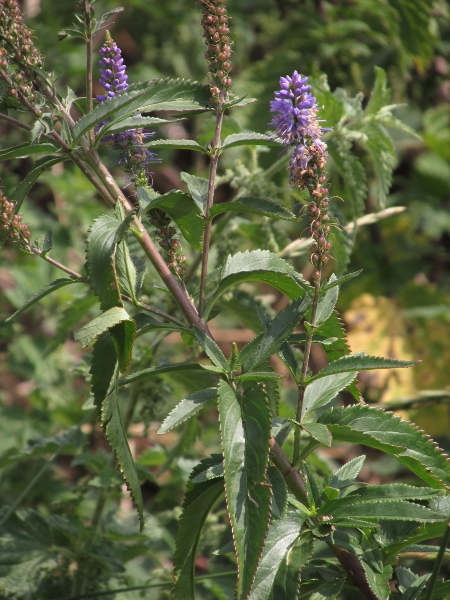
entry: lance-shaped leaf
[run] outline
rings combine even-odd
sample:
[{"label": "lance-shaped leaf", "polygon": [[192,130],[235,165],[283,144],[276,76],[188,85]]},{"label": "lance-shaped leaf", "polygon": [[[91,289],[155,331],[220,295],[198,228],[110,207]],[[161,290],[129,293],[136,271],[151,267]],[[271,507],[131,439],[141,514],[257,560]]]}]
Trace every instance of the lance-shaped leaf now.
[{"label": "lance-shaped leaf", "polygon": [[349,496],[327,502],[317,511],[317,515],[331,517],[328,521],[332,522],[340,517],[346,519],[359,518],[381,520],[407,521],[428,522],[438,522],[447,520],[444,516],[431,510],[424,506],[407,501],[388,498],[384,499],[367,500],[356,497],[352,502]]},{"label": "lance-shaped leaf", "polygon": [[168,214],[173,221],[177,224],[186,240],[197,250],[201,250],[202,246],[202,239],[204,227],[204,222],[202,218],[198,207],[191,197],[178,190],[173,190],[163,195],[160,195],[153,191],[139,187],[137,192],[141,205],[141,216],[148,211],[157,208],[162,210]]},{"label": "lance-shaped leaf", "polygon": [[32,144],[26,143],[15,146],[9,148],[4,150],[0,150],[0,160],[8,160],[14,158],[24,158],[36,154],[47,154],[50,152],[56,152],[59,148],[48,142],[44,142],[40,144]]},{"label": "lance-shaped leaf", "polygon": [[160,148],[179,149],[183,149],[192,150],[200,152],[207,153],[207,150],[197,142],[195,140],[187,139],[160,139],[156,140],[153,140],[144,144],[148,148]]},{"label": "lance-shaped leaf", "polygon": [[105,125],[100,128],[97,133],[97,137],[98,143],[104,136],[118,133],[122,131],[131,130],[138,128],[142,128],[151,126],[168,124],[172,121],[156,117],[149,117],[135,116],[124,119],[108,121]]},{"label": "lance-shaped leaf", "polygon": [[366,457],[364,454],[346,463],[336,471],[330,479],[329,483],[329,487],[341,490],[346,488],[353,484],[360,472]]},{"label": "lance-shaped leaf", "polygon": [[245,133],[237,133],[229,135],[225,138],[221,145],[221,150],[244,145],[248,145],[252,146],[257,145],[261,145],[277,147],[281,146],[280,142],[267,135],[254,132],[249,132]]},{"label": "lance-shaped leaf", "polygon": [[[333,311],[337,301],[339,293],[339,289],[338,285],[333,287],[328,287],[325,293],[319,302],[316,313],[315,322],[315,326],[319,326],[329,318]],[[338,278],[333,274],[330,278],[328,283],[333,283]]]},{"label": "lance-shaped leaf", "polygon": [[[204,523],[210,511],[224,491],[223,481],[216,479],[194,484],[189,481],[183,506],[183,511],[178,524],[178,529],[176,537],[176,547],[174,559],[175,565],[175,579],[171,594],[173,600],[195,599],[195,559],[196,551]],[[194,477],[199,472],[196,467],[190,477]]]},{"label": "lance-shaped leaf", "polygon": [[95,405],[100,410],[103,402],[107,395],[111,392],[115,382],[115,375],[118,364],[114,342],[109,332],[105,332],[96,340],[93,347],[91,367],[90,369],[91,379],[90,383]]},{"label": "lance-shaped leaf", "polygon": [[129,296],[134,300],[138,300],[139,296],[145,277],[146,270],[145,261],[141,258],[134,255],[130,255],[129,249],[127,244],[124,239],[118,246],[115,257],[116,272],[120,290]]},{"label": "lance-shaped leaf", "polygon": [[327,376],[311,382],[307,386],[304,395],[301,416],[301,422],[314,410],[327,405],[330,402],[355,379],[357,372],[351,371]]},{"label": "lance-shaped leaf", "polygon": [[86,269],[89,275],[90,281],[95,293],[99,297],[101,309],[106,310],[115,306],[122,306],[115,265],[115,256],[117,244],[121,241],[121,237],[124,232],[124,226],[128,225],[132,216],[129,215],[126,220],[122,222],[112,216],[107,215],[103,215],[95,220],[89,231],[87,240],[86,261]]},{"label": "lance-shaped leaf", "polygon": [[277,574],[289,550],[299,536],[304,520],[304,518],[297,513],[291,511],[284,519],[275,519],[270,526],[267,538],[266,543],[260,563],[256,572],[255,579],[248,600],[267,600],[270,596]]},{"label": "lance-shaped leaf", "polygon": [[115,97],[97,105],[92,111],[77,121],[73,129],[73,136],[75,142],[88,131],[106,119],[112,119],[116,122],[120,119],[128,118],[138,113],[163,110],[181,112],[209,109],[210,96],[209,87],[198,83],[181,80],[158,80],[130,85],[126,91]]},{"label": "lance-shaped leaf", "polygon": [[276,575],[271,594],[267,600],[299,600],[300,596],[300,592],[301,574],[305,566],[309,564],[314,553],[315,545],[315,538],[304,531],[302,536],[296,540],[284,558]]},{"label": "lance-shaped leaf", "polygon": [[139,313],[133,317],[137,327],[136,337],[139,337],[150,331],[172,331],[188,333],[190,332],[189,327],[185,327],[172,322],[172,321],[161,322],[146,313]]},{"label": "lance-shaped leaf", "polygon": [[180,176],[182,181],[186,183],[188,187],[189,193],[201,212],[204,213],[207,201],[209,182],[209,180],[204,178],[189,174],[185,172],[181,172]]},{"label": "lance-shaped leaf", "polygon": [[211,209],[211,220],[217,215],[226,212],[241,212],[252,213],[272,217],[270,218],[290,220],[296,218],[294,214],[283,206],[265,198],[249,197],[244,197],[228,202],[224,202],[214,205]]},{"label": "lance-shaped leaf", "polygon": [[242,397],[229,385],[222,380],[219,384],[218,402],[224,463],[225,486],[228,511],[232,528],[238,567],[237,599],[241,600],[247,597],[263,549],[270,516],[270,507],[271,489],[264,483],[268,464],[270,429],[270,412],[262,387],[252,383],[247,386]]},{"label": "lance-shaped leaf", "polygon": [[[212,454],[210,457],[203,459],[200,464],[195,468],[195,472],[191,476],[192,483],[200,483],[212,479],[223,478],[224,471],[223,466],[223,459],[222,454]],[[231,551],[234,549],[231,541]],[[216,397],[217,395],[217,389],[216,391]]]},{"label": "lance-shaped leaf", "polygon": [[359,354],[345,356],[328,364],[318,373],[309,380],[311,382],[326,376],[336,374],[355,371],[356,372],[364,370],[400,368],[405,368],[414,366],[418,361],[404,361],[371,356],[366,356],[364,352],[358,353]]},{"label": "lance-shaped leaf", "polygon": [[267,325],[266,330],[257,336],[242,349],[238,359],[238,364],[242,365],[243,372],[247,372],[252,370],[272,356],[284,343],[297,325],[306,312],[311,303],[311,299],[308,294],[302,298],[297,299],[281,312],[271,321]]},{"label": "lance-shaped leaf", "polygon": [[133,329],[135,329],[134,323],[124,307],[113,307],[112,308],[100,314],[91,321],[79,329],[74,334],[74,338],[81,343],[82,346],[85,347],[104,332],[112,328],[119,323],[126,321],[133,323]]},{"label": "lance-shaped leaf", "polygon": [[61,288],[74,283],[81,283],[75,279],[61,278],[63,279],[58,279],[43,288],[29,299],[26,303],[6,319],[5,323],[9,322],[13,320],[18,316],[30,308],[35,304],[48,295]]},{"label": "lance-shaped leaf", "polygon": [[183,399],[169,414],[165,419],[158,430],[157,434],[162,434],[166,433],[175,427],[181,424],[200,411],[207,402],[217,398],[217,388],[208,388],[208,389],[197,391]]},{"label": "lance-shaped leaf", "polygon": [[202,347],[205,352],[212,362],[215,365],[219,368],[224,372],[229,372],[229,366],[227,360],[218,345],[207,335],[201,330],[198,327],[194,326],[194,334],[197,340]]},{"label": "lance-shaped leaf", "polygon": [[114,454],[120,471],[124,479],[138,512],[141,532],[144,526],[143,503],[140,485],[135,465],[130,449],[125,429],[122,421],[116,389],[114,384],[111,391],[106,397],[103,402],[101,410],[101,423],[104,430],[111,450]]},{"label": "lance-shaped leaf", "polygon": [[325,424],[331,432],[335,442],[342,441],[369,446],[380,450],[396,458],[432,488],[445,488],[450,489],[450,461],[437,444],[433,441],[417,427],[411,423],[380,409],[359,405],[327,411],[319,418],[318,422]]},{"label": "lance-shaped leaf", "polygon": [[175,371],[208,371],[213,369],[215,367],[209,368],[209,365],[204,365],[196,363],[181,362],[179,363],[165,364],[155,367],[151,367],[137,372],[120,379],[118,385],[121,386],[136,382],[154,376]]}]

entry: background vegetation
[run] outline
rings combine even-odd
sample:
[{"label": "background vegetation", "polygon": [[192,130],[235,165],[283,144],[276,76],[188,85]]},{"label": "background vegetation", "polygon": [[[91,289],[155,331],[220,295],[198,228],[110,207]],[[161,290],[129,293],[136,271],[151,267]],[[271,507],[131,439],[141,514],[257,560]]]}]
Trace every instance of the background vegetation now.
[{"label": "background vegetation", "polygon": [[[342,290],[338,308],[349,330],[350,348],[397,359],[422,359],[413,370],[382,371],[359,378],[366,400],[401,410],[450,452],[450,391],[448,377],[450,325],[450,35],[449,6],[444,0],[362,0],[333,2],[286,0],[229,0],[235,53],[233,76],[235,94],[255,96],[259,101],[224,121],[224,134],[248,129],[264,133],[270,120],[269,105],[280,76],[296,70],[310,77],[325,119],[341,134],[330,140],[332,194],[345,200],[336,203],[345,231],[334,243],[340,270],[364,270],[357,280]],[[169,588],[177,518],[187,476],[206,448],[220,450],[214,410],[175,433],[155,436],[160,422],[191,385],[180,375],[149,380],[124,401],[124,409],[138,403],[130,429],[132,449],[142,471],[147,528],[139,535],[128,496],[121,496],[121,479],[110,462],[107,447],[90,408],[87,358],[68,334],[95,303],[94,296],[82,295],[67,309],[73,287],[62,289],[0,329],[0,396],[2,403],[0,423],[0,504],[25,510],[8,517],[0,555],[0,598],[68,598],[78,576],[88,580],[87,592],[146,586],[143,597],[140,590],[117,593],[117,599],[165,598]],[[197,4],[188,0],[157,2],[127,0],[124,11],[112,17],[108,25],[125,58],[130,81],[166,76],[205,80],[206,67]],[[104,210],[80,172],[57,164],[34,188],[23,212],[35,239],[53,230],[53,251],[75,270],[82,270],[86,229]],[[55,72],[60,90],[69,85],[82,96],[84,85],[84,46],[69,37],[58,42],[58,32],[73,23],[74,3],[66,0],[45,0],[25,6],[49,71]],[[237,150],[222,162],[220,200],[249,189],[290,199],[284,161],[274,150]],[[293,259],[308,278],[311,274],[298,226],[243,219],[217,241],[218,256],[247,247],[264,247]],[[58,274],[48,264],[7,245],[0,255],[0,307],[3,321]],[[161,193],[182,185],[180,170],[205,176],[207,166],[202,156],[183,150],[161,150],[162,164],[154,166],[154,188]],[[248,294],[244,289],[240,296],[229,296],[229,306],[236,314],[233,332],[221,333],[220,315],[212,324],[228,355],[230,339],[248,341],[251,312],[245,313]],[[212,552],[227,542],[224,513],[212,516],[207,538],[202,541],[197,564],[199,576],[207,570]],[[211,139],[213,122],[205,114],[193,120],[181,121],[162,132],[169,137]],[[395,118],[375,123],[366,109],[373,85],[391,89]],[[371,483],[401,476],[398,464],[373,452],[363,476]],[[33,159],[2,162],[0,174],[6,196],[29,171]],[[216,579],[205,579],[199,587],[199,598],[230,599],[235,576]],[[344,445],[317,454],[317,461],[338,465],[354,457]],[[4,149],[25,140],[5,123],[0,123],[1,144]],[[177,335],[167,338],[163,356],[170,361],[182,355]],[[272,290],[261,288],[258,297],[268,307],[277,307],[280,300]],[[135,350],[135,360],[147,365],[154,349],[141,343]],[[213,559],[224,573],[235,569],[227,554]],[[352,150],[353,162],[340,164],[341,143]],[[412,556],[406,564],[420,573],[427,561]],[[372,222],[362,216],[386,210],[386,218]],[[12,552],[21,557],[20,573],[9,565]],[[103,1],[97,12],[117,7],[115,2]],[[99,492],[106,503],[96,520]],[[395,165],[391,186],[385,184],[386,174]],[[312,364],[321,365],[324,357],[315,352]],[[394,139],[392,147],[382,135],[385,129]],[[105,151],[105,161],[112,167],[115,159]],[[84,422],[82,435],[70,428]],[[10,533],[18,541],[13,548],[8,546]],[[387,75],[386,81],[375,68],[380,66]],[[293,402],[286,387],[285,401]],[[97,35],[97,49],[104,37]]]}]

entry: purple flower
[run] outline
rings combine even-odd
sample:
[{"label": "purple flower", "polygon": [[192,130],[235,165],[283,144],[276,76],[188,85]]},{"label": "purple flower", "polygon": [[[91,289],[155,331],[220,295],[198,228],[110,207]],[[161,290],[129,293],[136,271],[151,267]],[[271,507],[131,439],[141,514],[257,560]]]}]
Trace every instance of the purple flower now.
[{"label": "purple flower", "polygon": [[[158,157],[143,146],[144,138],[152,136],[152,133],[144,133],[142,128],[124,131],[104,137],[101,141],[112,144],[115,148],[121,151],[119,162],[126,170],[132,174],[132,178],[142,177],[143,173],[151,162],[159,162]],[[97,100],[101,103],[113,98],[128,88],[126,69],[120,49],[112,39],[107,30],[105,43],[99,51],[101,58],[99,62],[100,68],[100,83],[107,95],[96,95]],[[97,128],[107,123],[105,119]]]},{"label": "purple flower", "polygon": [[300,179],[313,163],[323,170],[327,156],[327,146],[322,139],[324,132],[331,129],[319,126],[322,121],[317,120],[318,105],[315,98],[310,92],[311,86],[307,84],[308,77],[303,77],[295,70],[292,76],[280,77],[280,91],[275,92],[275,100],[270,102],[270,110],[274,115],[270,125],[274,126],[278,137],[286,147],[293,146],[290,165],[292,181],[299,183]]}]

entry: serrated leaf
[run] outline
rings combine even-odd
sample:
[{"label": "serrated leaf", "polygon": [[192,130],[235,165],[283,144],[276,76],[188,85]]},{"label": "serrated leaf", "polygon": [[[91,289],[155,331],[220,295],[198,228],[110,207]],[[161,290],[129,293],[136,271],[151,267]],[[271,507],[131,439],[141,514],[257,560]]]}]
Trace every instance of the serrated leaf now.
[{"label": "serrated leaf", "polygon": [[24,158],[32,155],[39,154],[47,154],[50,152],[56,152],[60,148],[48,142],[44,142],[39,144],[34,144],[26,143],[15,146],[9,148],[4,150],[0,150],[0,160],[8,160],[14,158]]},{"label": "serrated leaf", "polygon": [[204,318],[206,319],[217,300],[229,289],[241,283],[251,281],[261,281],[269,284],[278,289],[293,300],[303,296],[308,288],[308,284],[299,281],[293,268],[285,261],[276,255],[266,250],[258,250],[254,251],[241,253],[228,257],[220,272],[219,285],[208,300]]},{"label": "serrated leaf", "polygon": [[103,402],[107,395],[111,392],[115,382],[116,369],[118,364],[114,343],[109,331],[98,337],[93,346],[92,359],[90,371],[91,377],[91,390],[94,397],[94,403],[98,410],[100,410]]},{"label": "serrated leaf", "polygon": [[398,483],[392,483],[394,484],[374,485],[360,488],[349,493],[346,498],[351,503],[356,497],[364,501],[368,500],[395,499],[400,500],[429,500],[442,494],[442,491],[431,488],[414,486]]},{"label": "serrated leaf", "polygon": [[335,442],[343,441],[373,447],[393,456],[431,487],[437,489],[445,487],[450,490],[450,462],[448,458],[437,445],[416,426],[388,412],[367,406],[358,405],[326,411],[318,420],[329,428]]},{"label": "serrated leaf", "polygon": [[223,108],[224,111],[230,108],[233,108],[238,107],[236,108],[244,107],[250,104],[257,102],[257,99],[253,98],[249,98],[246,96],[244,96],[238,99],[231,99],[228,101],[224,103]]},{"label": "serrated leaf", "polygon": [[81,282],[74,279],[61,278],[54,281],[40,290],[40,291],[35,294],[21,307],[6,319],[4,322],[7,323],[13,320],[33,306],[35,304],[48,295],[59,289],[68,285]]},{"label": "serrated leaf", "polygon": [[301,423],[314,410],[325,406],[332,400],[344,389],[353,382],[357,374],[355,370],[326,376],[308,383],[304,395],[301,416]]},{"label": "serrated leaf", "polygon": [[270,218],[290,220],[296,218],[294,214],[283,206],[265,198],[249,197],[241,197],[229,202],[224,202],[214,205],[211,209],[211,219],[220,214],[227,212],[241,212],[252,213],[272,217]]},{"label": "serrated leaf", "polygon": [[163,331],[167,331],[188,332],[191,330],[187,327],[183,327],[172,322],[171,321],[161,322],[149,315],[145,313],[139,313],[133,317],[137,327],[136,336],[139,337],[149,332],[158,330]]},{"label": "serrated leaf", "polygon": [[349,273],[346,274],[341,277],[337,278],[330,278],[326,284],[324,286],[323,290],[326,291],[331,288],[337,286],[341,285],[343,283],[356,277],[362,273],[362,269],[355,272]]},{"label": "serrated leaf", "polygon": [[185,239],[196,249],[200,251],[202,247],[202,239],[204,227],[204,221],[201,216],[200,210],[191,197],[178,190],[173,190],[161,196],[157,195],[153,192],[151,196],[149,191],[144,188],[138,187],[137,192],[140,201],[146,198],[148,202],[143,210],[141,210],[141,216],[152,209],[157,208],[162,210],[168,214],[178,226]]},{"label": "serrated leaf", "polygon": [[295,512],[291,512],[283,519],[275,519],[270,526],[266,542],[259,566],[256,572],[254,582],[247,600],[267,600],[271,591],[278,571],[283,563],[286,555],[300,534],[300,530],[304,522],[304,518]]},{"label": "serrated leaf", "polygon": [[333,518],[345,517],[346,518],[360,518],[380,520],[430,522],[445,521],[445,517],[421,505],[402,500],[398,500],[390,498],[384,499],[365,500],[358,497],[353,497],[354,499],[349,495],[347,497],[326,502],[318,509],[317,514],[324,516],[333,517],[329,521],[333,522]]},{"label": "serrated leaf", "polygon": [[160,148],[179,149],[183,149],[196,151],[204,153],[207,153],[207,150],[197,142],[195,140],[187,139],[159,139],[157,140],[153,140],[144,144],[145,147],[150,148]]},{"label": "serrated leaf", "polygon": [[[223,477],[224,472],[223,465],[223,458],[221,454],[214,454],[205,459],[202,459],[201,463],[196,467],[191,475],[190,481],[193,483],[199,483],[213,479]],[[230,551],[232,552],[234,548],[231,540],[231,546]],[[217,389],[216,391],[216,398],[217,396]]]},{"label": "serrated leaf", "polygon": [[273,146],[279,147],[281,146],[280,142],[267,135],[254,132],[249,132],[245,133],[237,133],[229,135],[224,139],[221,145],[221,150],[244,145],[248,145],[252,146],[256,145]]},{"label": "serrated leaf", "polygon": [[119,380],[118,385],[121,386],[136,382],[154,376],[175,371],[201,371],[208,370],[208,365],[204,365],[196,363],[180,362],[179,363],[165,364],[155,367],[145,369],[132,374]]},{"label": "serrated leaf", "polygon": [[105,120],[114,118],[115,121],[133,116],[137,113],[166,110],[179,112],[180,111],[209,110],[210,97],[209,87],[198,83],[194,83],[182,80],[157,80],[130,85],[126,92],[99,104],[89,113],[78,120],[73,129],[74,142],[78,141],[81,136]]},{"label": "serrated leaf", "polygon": [[232,387],[220,380],[218,402],[224,463],[225,486],[228,511],[232,528],[238,565],[237,600],[246,599],[263,549],[270,517],[270,507],[271,489],[264,483],[268,464],[270,429],[270,413],[262,387],[255,384],[249,384],[243,395],[239,395]]},{"label": "serrated leaf", "polygon": [[379,600],[388,600],[391,596],[389,581],[392,576],[392,567],[388,566],[384,567],[382,574],[374,570],[364,559],[360,561],[364,571],[368,585]]},{"label": "serrated leaf", "polygon": [[311,303],[311,297],[308,295],[294,301],[274,318],[270,322],[267,326],[266,330],[257,336],[243,348],[239,355],[238,362],[245,373],[253,370],[259,365],[264,362],[277,351],[288,338],[306,312]]},{"label": "serrated leaf", "polygon": [[29,439],[23,449],[19,450],[15,448],[11,448],[7,450],[0,455],[0,467],[3,467],[20,462],[24,460],[29,460],[34,458],[57,453],[60,455],[69,454],[76,454],[84,444],[86,440],[85,436],[78,427],[73,426],[62,432],[52,437],[45,438],[41,437],[37,438]]},{"label": "serrated leaf", "polygon": [[91,321],[76,331],[75,331],[74,336],[75,340],[79,341],[84,348],[91,342],[103,333],[116,325],[125,321],[132,321],[131,317],[123,307],[112,307],[112,308],[100,314]]},{"label": "serrated leaf", "polygon": [[385,130],[380,126],[374,123],[371,123],[364,126],[361,131],[366,137],[364,147],[370,154],[378,182],[377,198],[379,205],[383,207],[392,182],[392,173],[397,160],[394,144],[391,138]]},{"label": "serrated leaf", "polygon": [[357,354],[345,356],[328,364],[318,373],[311,378],[308,382],[312,382],[329,375],[353,371],[358,372],[365,370],[399,368],[406,368],[414,366],[418,362],[414,361],[403,361],[372,356],[368,356],[363,353],[357,353]]},{"label": "serrated leaf", "polygon": [[277,380],[283,378],[283,376],[279,374],[272,372],[256,371],[258,372],[246,373],[233,377],[234,381],[264,381]]},{"label": "serrated leaf", "polygon": [[169,414],[164,420],[158,430],[157,434],[162,434],[166,433],[175,427],[181,424],[200,411],[207,402],[217,398],[217,388],[208,388],[208,389],[197,391],[183,399]]},{"label": "serrated leaf", "polygon": [[336,471],[330,479],[329,484],[330,487],[342,490],[354,483],[364,463],[366,456],[362,455],[346,463]]},{"label": "serrated leaf", "polygon": [[111,392],[104,400],[101,409],[101,423],[106,435],[107,440],[111,450],[114,454],[120,471],[130,492],[138,513],[141,532],[144,526],[143,503],[139,480],[133,458],[130,449],[121,416],[117,394],[114,385]]},{"label": "serrated leaf", "polygon": [[186,183],[188,187],[189,192],[192,198],[201,212],[204,213],[207,201],[209,183],[208,179],[189,174],[190,173],[181,172],[180,176],[182,181]]},{"label": "serrated leaf", "polygon": [[316,313],[314,325],[318,327],[329,318],[333,311],[337,301],[339,293],[339,286],[331,286],[328,284],[331,284],[337,280],[336,276],[333,274],[329,279],[325,294],[323,296],[319,301]]},{"label": "serrated leaf", "polygon": [[222,480],[211,480],[198,484],[189,483],[183,506],[183,511],[179,521],[176,539],[176,549],[174,558],[175,566],[175,576],[174,585],[171,591],[171,599],[176,600],[186,600],[195,598],[195,555],[203,525],[211,509],[223,493],[224,488]]},{"label": "serrated leaf", "polygon": [[122,291],[134,300],[138,300],[145,277],[146,269],[145,261],[139,257],[134,255],[130,255],[128,246],[124,240],[118,245],[115,257],[115,261],[116,271],[119,287]]},{"label": "serrated leaf", "polygon": [[173,122],[166,119],[155,117],[148,117],[136,116],[123,119],[117,121],[113,120],[107,123],[98,130],[97,136],[100,141],[104,136],[118,133],[122,131],[144,128],[146,127],[167,124]]},{"label": "serrated leaf", "polygon": [[268,600],[298,600],[300,597],[300,590],[301,574],[303,569],[310,561],[314,553],[315,539],[305,531],[294,543],[284,558],[276,575],[272,590]]},{"label": "serrated leaf", "polygon": [[322,424],[318,423],[305,423],[307,424],[302,424],[302,428],[312,437],[317,441],[326,446],[331,447],[332,440],[332,436],[330,432],[327,427]]},{"label": "serrated leaf", "polygon": [[322,580],[318,580],[319,584],[314,589],[311,595],[308,595],[308,600],[336,600],[339,598],[342,591],[344,587],[345,582],[343,578],[340,580],[327,581],[319,582]]},{"label": "serrated leaf", "polygon": [[282,518],[285,516],[287,508],[288,490],[285,479],[277,467],[270,465],[267,472],[267,479],[272,488],[272,507],[271,507],[273,516],[277,518]]},{"label": "serrated leaf", "polygon": [[199,343],[203,349],[214,365],[215,365],[225,373],[229,371],[229,367],[228,362],[221,350],[215,342],[198,327],[194,326],[193,330],[196,338]]}]

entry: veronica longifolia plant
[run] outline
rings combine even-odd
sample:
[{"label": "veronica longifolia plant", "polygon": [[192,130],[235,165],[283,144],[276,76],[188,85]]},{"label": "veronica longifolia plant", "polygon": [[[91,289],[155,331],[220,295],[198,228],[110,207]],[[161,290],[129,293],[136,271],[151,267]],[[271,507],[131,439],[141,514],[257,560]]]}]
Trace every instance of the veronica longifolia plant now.
[{"label": "veronica longifolia plant", "polygon": [[[354,381],[362,370],[411,367],[414,363],[351,353],[335,308],[341,283],[355,275],[333,276],[331,234],[340,227],[330,205],[327,136],[339,146],[339,132],[322,126],[319,107],[306,78],[297,72],[280,78],[280,88],[270,106],[275,133],[241,132],[222,137],[224,115],[254,101],[233,95],[230,29],[224,1],[200,0],[209,84],[169,79],[129,83],[121,51],[108,32],[99,53],[101,94],[92,99],[92,38],[104,21],[96,22],[88,2],[70,34],[83,40],[87,46],[86,112],[75,116],[71,108],[77,98],[63,96],[47,74],[15,0],[0,0],[1,77],[4,103],[27,112],[33,127],[1,112],[0,119],[31,133],[31,141],[3,151],[3,158],[45,154],[9,198],[0,196],[3,240],[17,240],[25,250],[67,274],[46,286],[8,320],[59,288],[79,284],[93,291],[98,301],[95,313],[89,313],[74,334],[83,346],[92,345],[90,382],[96,415],[133,500],[142,530],[149,510],[141,495],[142,468],[138,470],[128,442],[128,430],[141,397],[143,381],[160,386],[159,376],[185,371],[189,392],[165,417],[157,432],[162,435],[217,405],[221,452],[204,456],[189,476],[176,539],[172,599],[188,600],[196,596],[196,552],[210,512],[226,505],[228,532],[217,549],[232,566],[232,573],[223,574],[223,559],[212,560],[206,578],[236,579],[234,595],[238,600],[356,597],[384,600],[391,598],[437,598],[447,584],[437,582],[438,567],[425,577],[396,565],[407,549],[428,552],[425,540],[442,537],[440,559],[448,542],[450,463],[435,443],[409,422],[364,402]],[[86,235],[85,267],[77,272],[51,255],[51,235],[41,244],[35,241],[17,213],[38,177],[49,167],[69,160],[91,184],[109,212],[95,219]],[[288,208],[278,199],[253,192],[215,203],[220,157],[233,147],[260,145],[282,149],[278,163],[286,166],[295,199]],[[312,267],[311,283],[305,280],[296,265],[265,249],[247,249],[226,256],[209,254],[213,243],[229,239],[234,217],[253,219],[265,224],[287,220],[300,232],[307,214],[309,239],[305,241]],[[365,457],[361,455],[333,471],[315,454],[340,442],[368,446],[392,456],[417,477],[417,485],[398,483],[368,486],[358,479]],[[158,161],[153,148],[188,149],[203,154],[209,167],[194,174],[181,173],[185,187],[160,194],[153,188],[150,165]],[[206,112],[214,118],[214,132],[208,146],[191,139],[152,139],[146,128],[169,124],[172,118]],[[209,324],[219,309],[237,312],[244,325],[257,333],[246,345],[225,355]],[[274,287],[285,299],[286,308],[274,314],[237,286],[261,281]],[[185,360],[173,362],[158,358],[167,334],[179,332],[186,346]],[[77,598],[86,593],[90,567],[78,550],[73,591]],[[92,516],[92,540],[101,522],[109,491],[101,490]],[[313,344],[321,346],[329,362],[319,372],[311,372],[310,355]],[[298,392],[295,410],[284,402],[280,380],[287,376]],[[116,182],[115,171],[108,169],[115,152],[126,177],[126,189]],[[150,345],[154,348],[143,364],[132,358]],[[355,402],[342,407],[338,395],[346,389]],[[287,368],[279,374],[271,361],[277,355]],[[379,70],[376,91],[383,90],[384,74]],[[181,238],[188,251],[181,255]],[[300,198],[302,211],[294,212]]]}]

